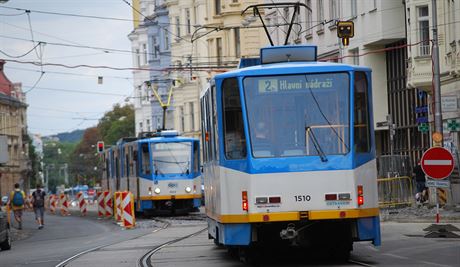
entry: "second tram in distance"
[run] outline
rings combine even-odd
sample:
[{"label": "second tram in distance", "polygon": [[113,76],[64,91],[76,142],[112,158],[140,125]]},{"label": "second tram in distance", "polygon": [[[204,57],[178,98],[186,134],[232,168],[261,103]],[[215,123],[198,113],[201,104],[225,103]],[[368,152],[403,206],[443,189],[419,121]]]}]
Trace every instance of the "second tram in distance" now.
[{"label": "second tram in distance", "polygon": [[165,214],[184,213],[195,210],[201,206],[201,195],[202,197],[199,145],[199,140],[185,137],[179,137],[176,131],[163,131],[144,138],[124,138],[119,140],[117,144],[105,150],[103,155],[104,165],[102,188],[111,192],[120,191],[129,191],[133,193],[136,211],[146,214]]},{"label": "second tram in distance", "polygon": [[371,70],[365,67],[316,61],[316,46],[283,46],[261,48],[260,64],[217,75],[211,81],[209,87],[201,93],[201,99],[204,167],[203,172],[209,236],[218,244],[243,249],[259,245],[281,244],[306,246],[315,249],[320,248],[339,258],[348,258],[354,241],[372,241],[374,245],[380,245],[380,231],[371,90]]}]

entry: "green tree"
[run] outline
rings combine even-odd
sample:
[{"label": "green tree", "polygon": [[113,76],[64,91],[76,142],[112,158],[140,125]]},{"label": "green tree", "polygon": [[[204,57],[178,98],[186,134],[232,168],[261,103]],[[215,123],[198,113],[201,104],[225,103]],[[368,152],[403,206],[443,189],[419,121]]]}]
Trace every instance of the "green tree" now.
[{"label": "green tree", "polygon": [[70,184],[65,184],[65,176],[71,177],[68,167],[69,157],[74,150],[76,145],[75,143],[61,143],[57,141],[48,141],[44,143],[44,156],[43,161],[44,165],[43,170],[48,181],[48,188],[55,192],[56,186],[64,184],[67,186]]},{"label": "green tree", "polygon": [[76,146],[74,151],[71,154],[69,158],[69,166],[71,175],[73,178],[73,184],[87,184],[90,186],[94,185],[95,182],[100,182],[101,177],[100,170],[100,157],[96,150],[96,144],[101,138],[98,128],[93,127],[85,130],[83,137],[80,143]]},{"label": "green tree", "polygon": [[103,118],[99,121],[98,128],[103,141],[108,145],[108,144],[112,145],[116,143],[116,141],[123,137],[134,136],[135,132],[134,117],[134,109],[132,105],[128,104],[124,106],[121,106],[117,103],[112,110],[104,114]]},{"label": "green tree", "polygon": [[39,174],[42,170],[40,164],[40,159],[37,153],[35,148],[32,143],[32,139],[30,137],[29,140],[29,158],[31,165],[31,169],[29,173],[28,172],[28,177],[30,177],[30,188],[35,188],[38,180],[39,178]]}]

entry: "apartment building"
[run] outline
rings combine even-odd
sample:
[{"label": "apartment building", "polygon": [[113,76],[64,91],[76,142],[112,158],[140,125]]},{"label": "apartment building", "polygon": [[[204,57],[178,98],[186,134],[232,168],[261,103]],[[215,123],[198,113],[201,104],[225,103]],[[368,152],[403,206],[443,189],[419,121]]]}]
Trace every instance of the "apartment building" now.
[{"label": "apartment building", "polygon": [[135,132],[137,136],[141,132],[147,132],[153,130],[152,123],[153,113],[151,101],[152,97],[151,91],[145,82],[150,80],[150,76],[148,56],[149,56],[148,43],[148,29],[144,22],[145,16],[149,16],[153,10],[152,1],[142,0],[133,0],[133,10],[134,30],[127,36],[131,42],[133,57],[133,66],[138,69],[133,71],[133,85],[134,89],[132,98],[134,103],[135,117]]},{"label": "apartment building", "polygon": [[22,187],[27,191],[29,188],[31,165],[28,156],[28,141],[26,111],[27,107],[24,96],[22,92],[21,85],[17,83],[14,84],[4,75],[3,68],[6,61],[0,60],[0,138],[7,143],[0,145],[0,149],[5,150],[0,152],[8,155],[6,162],[0,162],[0,196],[7,195],[14,187],[14,183],[20,183]]}]

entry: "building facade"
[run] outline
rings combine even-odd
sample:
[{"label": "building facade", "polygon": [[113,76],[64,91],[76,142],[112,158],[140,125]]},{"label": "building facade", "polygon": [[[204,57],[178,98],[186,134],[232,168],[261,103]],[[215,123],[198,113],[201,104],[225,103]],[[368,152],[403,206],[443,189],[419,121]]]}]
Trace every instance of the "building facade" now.
[{"label": "building facade", "polygon": [[174,109],[173,105],[174,101],[172,96],[168,107],[168,97],[173,85],[173,80],[169,69],[171,64],[171,38],[168,14],[169,12],[166,3],[168,1],[160,0],[154,2],[153,14],[146,19],[145,24],[148,30],[148,44],[149,52],[150,79],[149,92],[152,96],[151,102],[152,106],[152,130],[163,129],[163,107],[167,108],[166,115],[165,128],[170,129],[174,127],[173,118]]},{"label": "building facade", "polygon": [[[128,36],[128,37],[131,42],[133,57],[133,66],[137,69],[133,71],[133,87],[134,85],[133,95],[135,115],[135,131],[136,135],[142,132],[147,132],[152,130],[152,122],[153,114],[151,102],[152,96],[146,83],[145,82],[150,80],[148,40],[148,29],[144,22],[144,18],[137,12],[133,9],[134,29]],[[133,7],[147,17],[149,12],[153,9],[151,1],[137,0],[133,0]]]},{"label": "building facade", "polygon": [[28,146],[27,123],[26,112],[27,108],[20,84],[14,84],[4,75],[3,68],[6,61],[0,60],[0,134],[6,141],[6,146],[0,148],[7,150],[8,157],[8,161],[0,164],[0,196],[7,195],[14,187],[15,182],[21,184],[22,188],[27,191],[29,190],[29,178],[31,167],[28,157]]}]

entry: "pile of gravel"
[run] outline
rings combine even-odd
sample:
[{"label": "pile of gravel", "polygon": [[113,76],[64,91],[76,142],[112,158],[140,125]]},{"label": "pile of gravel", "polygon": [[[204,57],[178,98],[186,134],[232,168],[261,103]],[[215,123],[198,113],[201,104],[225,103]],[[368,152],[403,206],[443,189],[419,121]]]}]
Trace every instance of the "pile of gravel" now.
[{"label": "pile of gravel", "polygon": [[[381,221],[387,221],[410,222],[434,222],[436,218],[436,208],[424,205],[414,205],[416,206],[397,208],[386,208],[380,210],[380,217]],[[460,222],[460,213],[454,209],[450,209],[440,208],[439,211],[441,222]]]}]

